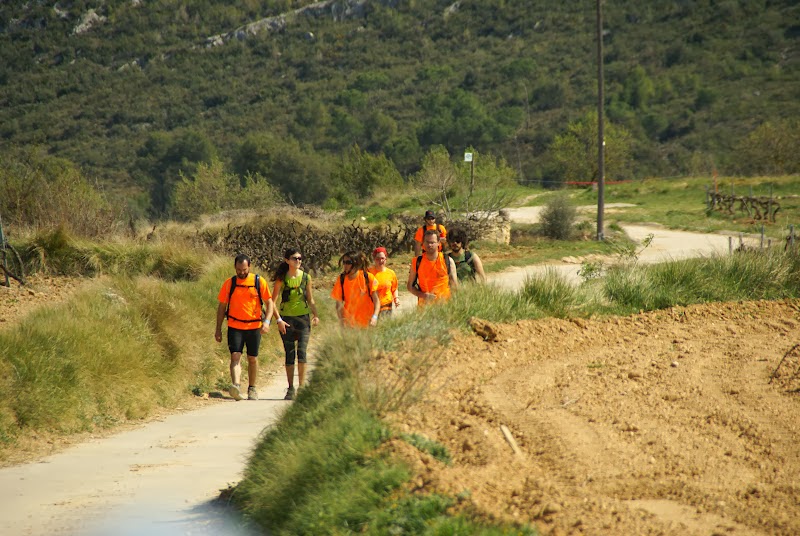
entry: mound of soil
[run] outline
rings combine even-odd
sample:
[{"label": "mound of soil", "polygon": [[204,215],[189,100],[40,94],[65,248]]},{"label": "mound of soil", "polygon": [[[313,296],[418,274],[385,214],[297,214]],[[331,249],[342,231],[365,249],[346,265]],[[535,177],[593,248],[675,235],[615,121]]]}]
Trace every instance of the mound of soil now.
[{"label": "mound of soil", "polygon": [[[480,335],[459,333],[446,349],[435,352],[428,399],[390,416],[402,431],[422,434],[447,446],[453,464],[444,464],[410,447],[395,449],[417,468],[416,488],[421,492],[442,491],[468,498],[465,502],[491,518],[532,523],[544,534],[690,534],[800,534],[800,348],[800,300],[789,301],[709,304],[601,320],[542,320],[490,326],[478,321]],[[388,373],[420,358],[419,347],[382,357]]]},{"label": "mound of soil", "polygon": [[9,287],[0,286],[0,329],[13,325],[34,309],[41,306],[51,306],[64,301],[76,292],[79,287],[87,280],[83,278],[58,276],[35,275],[28,278],[26,286],[22,286],[11,279]]}]

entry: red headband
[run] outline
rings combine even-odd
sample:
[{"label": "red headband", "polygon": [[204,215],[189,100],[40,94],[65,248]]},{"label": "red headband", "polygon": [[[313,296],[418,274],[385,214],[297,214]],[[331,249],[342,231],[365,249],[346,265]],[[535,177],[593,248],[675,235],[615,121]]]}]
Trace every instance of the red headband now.
[{"label": "red headband", "polygon": [[372,255],[374,257],[379,253],[384,253],[388,258],[388,254],[387,251],[385,247],[378,247],[373,250]]}]

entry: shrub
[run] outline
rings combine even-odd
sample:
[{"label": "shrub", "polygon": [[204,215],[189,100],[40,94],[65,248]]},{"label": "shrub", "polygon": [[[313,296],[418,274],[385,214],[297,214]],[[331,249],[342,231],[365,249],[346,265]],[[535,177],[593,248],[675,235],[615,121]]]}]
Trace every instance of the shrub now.
[{"label": "shrub", "polygon": [[559,195],[552,198],[546,205],[540,216],[542,234],[549,238],[559,240],[567,240],[572,236],[577,212],[575,207],[571,205],[565,195]]}]

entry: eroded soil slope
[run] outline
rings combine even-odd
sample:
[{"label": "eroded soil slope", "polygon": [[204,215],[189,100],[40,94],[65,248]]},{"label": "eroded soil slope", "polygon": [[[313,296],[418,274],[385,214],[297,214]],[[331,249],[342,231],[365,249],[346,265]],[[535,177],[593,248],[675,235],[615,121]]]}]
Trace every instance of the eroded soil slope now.
[{"label": "eroded soil slope", "polygon": [[[534,523],[544,534],[757,534],[800,535],[800,348],[792,348],[800,342],[800,301],[710,304],[602,320],[542,320],[495,326],[497,340],[491,343],[476,335],[459,334],[443,352],[437,352],[428,400],[391,417],[404,430],[423,434],[447,446],[454,461],[449,467],[411,447],[396,444],[421,473],[415,484],[422,491],[441,490],[465,496],[488,516]],[[418,348],[382,356],[382,367],[391,374],[420,358]],[[501,432],[501,425],[508,426],[521,454],[516,454]]]}]

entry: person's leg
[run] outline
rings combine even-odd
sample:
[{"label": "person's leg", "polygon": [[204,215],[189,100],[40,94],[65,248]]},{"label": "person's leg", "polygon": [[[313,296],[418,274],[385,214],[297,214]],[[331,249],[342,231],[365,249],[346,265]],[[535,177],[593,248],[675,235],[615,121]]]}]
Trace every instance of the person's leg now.
[{"label": "person's leg", "polygon": [[295,362],[297,353],[296,348],[295,330],[293,326],[292,317],[283,317],[286,324],[286,333],[281,335],[282,340],[285,352],[285,368],[288,387],[285,399],[289,400],[293,399],[294,391],[294,378]]},{"label": "person's leg", "polygon": [[228,394],[237,401],[242,399],[240,392],[241,362],[241,358],[244,345],[244,332],[233,328],[228,328],[227,333],[229,351],[231,352],[230,365],[230,375],[232,384]]},{"label": "person's leg", "polygon": [[298,319],[297,348],[298,374],[298,387],[303,387],[305,380],[305,372],[307,360],[307,348],[310,335],[311,326],[309,317],[306,315]]},{"label": "person's leg", "polygon": [[230,374],[233,386],[240,386],[241,370],[241,360],[242,352],[237,352],[235,353],[231,353],[230,370]]},{"label": "person's leg", "polygon": [[247,351],[248,367],[248,389],[247,394],[249,400],[258,400],[258,395],[256,387],[258,376],[258,358],[261,336],[260,329],[248,330],[245,337]]},{"label": "person's leg", "polygon": [[258,360],[257,356],[248,355],[248,375],[249,387],[256,387],[258,374]]}]

